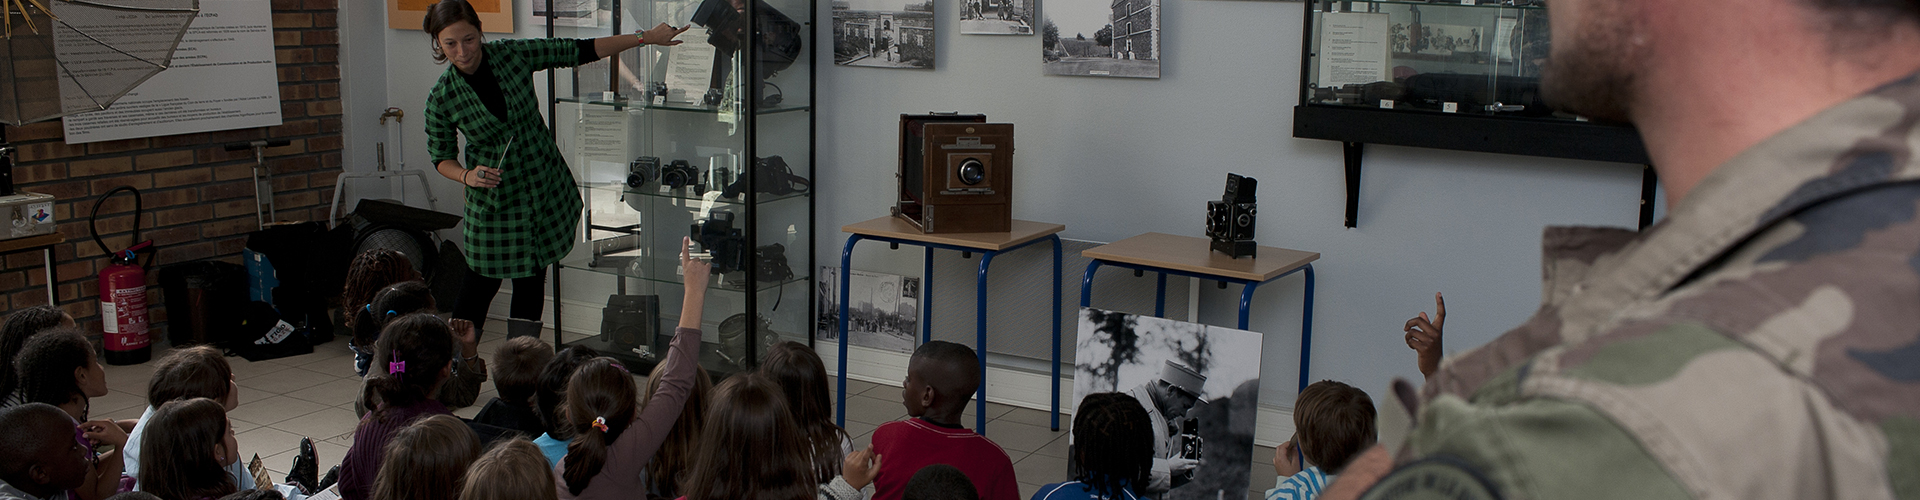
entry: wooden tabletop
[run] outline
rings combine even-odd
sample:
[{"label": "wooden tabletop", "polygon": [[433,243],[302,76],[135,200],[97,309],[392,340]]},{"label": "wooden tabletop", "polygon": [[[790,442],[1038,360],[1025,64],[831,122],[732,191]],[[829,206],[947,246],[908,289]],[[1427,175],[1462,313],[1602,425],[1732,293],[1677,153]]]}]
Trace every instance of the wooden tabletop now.
[{"label": "wooden tabletop", "polygon": [[1164,268],[1194,273],[1263,282],[1317,260],[1319,253],[1264,246],[1259,246],[1256,257],[1235,259],[1210,249],[1210,240],[1205,238],[1154,233],[1147,233],[1083,251],[1081,255],[1098,260]]},{"label": "wooden tabletop", "polygon": [[9,240],[0,241],[0,253],[7,253],[59,244],[66,241],[63,234],[57,232]]},{"label": "wooden tabletop", "polygon": [[888,216],[843,226],[842,231],[854,234],[940,244],[990,251],[1000,251],[1063,231],[1065,225],[1018,220],[1013,220],[1010,232],[972,233],[924,233],[900,217]]}]

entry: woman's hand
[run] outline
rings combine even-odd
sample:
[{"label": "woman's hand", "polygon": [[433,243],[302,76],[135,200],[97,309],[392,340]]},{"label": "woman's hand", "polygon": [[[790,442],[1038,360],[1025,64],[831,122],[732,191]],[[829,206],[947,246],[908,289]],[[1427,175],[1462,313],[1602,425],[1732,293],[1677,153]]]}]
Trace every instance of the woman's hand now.
[{"label": "woman's hand", "polygon": [[469,187],[486,189],[499,187],[502,172],[500,169],[486,166],[476,166],[462,174],[462,183]]},{"label": "woman's hand", "polygon": [[675,28],[665,23],[661,23],[655,27],[639,33],[643,44],[651,45],[674,46],[683,43],[683,41],[674,39],[679,35],[690,29],[691,25],[679,28]]}]

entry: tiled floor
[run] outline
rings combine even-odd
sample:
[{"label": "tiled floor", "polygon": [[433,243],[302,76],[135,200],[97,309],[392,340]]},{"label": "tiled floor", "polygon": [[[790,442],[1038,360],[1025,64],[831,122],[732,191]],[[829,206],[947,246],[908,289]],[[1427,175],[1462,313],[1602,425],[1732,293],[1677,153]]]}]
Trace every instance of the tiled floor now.
[{"label": "tiled floor", "polygon": [[[360,386],[351,369],[351,355],[342,339],[317,347],[313,354],[260,362],[228,357],[241,389],[240,406],[229,414],[244,458],[260,456],[276,479],[282,478],[291,464],[300,436],[314,439],[323,472],[341,459],[351,444],[356,421],[352,401]],[[988,434],[1011,456],[1024,498],[1030,498],[1041,485],[1066,479],[1067,433],[1048,430],[1047,412],[988,403]],[[897,386],[848,380],[847,428],[857,447],[866,447],[878,425],[905,417]],[[145,390],[152,363],[135,365],[106,367],[110,395],[92,400],[93,415],[101,417],[137,419],[145,407]],[[1272,486],[1274,479],[1271,466],[1272,448],[1255,450],[1250,498],[1258,500],[1260,491]],[[480,346],[481,355],[490,356],[502,337],[496,332],[489,332]],[[483,385],[477,401],[484,402],[496,396],[490,383]],[[458,415],[469,418],[478,412],[480,404],[454,411]],[[962,421],[973,422],[973,409],[969,409]],[[643,387],[645,377],[636,377]]]}]

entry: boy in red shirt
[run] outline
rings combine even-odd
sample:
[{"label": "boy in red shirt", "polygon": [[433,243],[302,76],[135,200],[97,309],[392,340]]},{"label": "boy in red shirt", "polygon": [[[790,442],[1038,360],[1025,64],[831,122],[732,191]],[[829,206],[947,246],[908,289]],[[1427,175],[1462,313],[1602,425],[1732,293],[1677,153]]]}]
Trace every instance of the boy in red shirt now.
[{"label": "boy in red shirt", "polygon": [[931,341],[918,348],[910,359],[902,400],[911,419],[887,423],[874,431],[871,450],[886,458],[874,481],[874,500],[900,500],[908,482],[917,471],[928,465],[947,464],[959,469],[972,481],[982,500],[1021,500],[1010,458],[996,443],[961,426],[961,418],[980,381],[979,359],[971,348],[946,341]]}]

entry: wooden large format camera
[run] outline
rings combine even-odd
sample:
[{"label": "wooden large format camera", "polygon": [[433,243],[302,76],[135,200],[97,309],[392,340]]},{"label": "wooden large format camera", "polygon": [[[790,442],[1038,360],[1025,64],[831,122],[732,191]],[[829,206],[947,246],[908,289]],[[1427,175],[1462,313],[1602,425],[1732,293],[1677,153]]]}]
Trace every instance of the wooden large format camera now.
[{"label": "wooden large format camera", "polygon": [[931,115],[903,115],[901,119],[900,162],[898,176],[899,197],[892,214],[909,222],[924,233],[1006,232],[1011,230],[1013,124],[987,123],[984,115],[937,114]]}]

